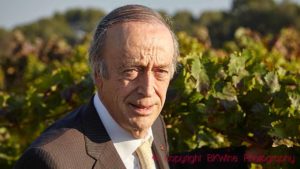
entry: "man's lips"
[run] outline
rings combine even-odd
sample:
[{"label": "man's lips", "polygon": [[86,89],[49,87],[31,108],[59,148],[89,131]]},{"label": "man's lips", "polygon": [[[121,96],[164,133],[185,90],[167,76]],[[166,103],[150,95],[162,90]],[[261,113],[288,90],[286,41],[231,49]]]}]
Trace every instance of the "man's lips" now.
[{"label": "man's lips", "polygon": [[154,106],[153,104],[149,105],[137,104],[129,103],[130,107],[133,108],[136,113],[140,115],[147,115],[151,114],[152,110],[152,109]]}]

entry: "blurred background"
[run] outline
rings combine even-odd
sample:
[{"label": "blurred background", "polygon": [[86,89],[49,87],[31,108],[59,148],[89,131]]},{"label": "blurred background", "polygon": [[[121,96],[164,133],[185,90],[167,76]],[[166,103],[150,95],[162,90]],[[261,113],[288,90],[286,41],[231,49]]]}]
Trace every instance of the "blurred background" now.
[{"label": "blurred background", "polygon": [[70,1],[36,0],[19,1],[15,0],[0,0],[0,168],[11,168],[20,155],[39,134],[56,120],[90,99],[94,91],[87,61],[89,44],[96,25],[105,14],[115,8],[127,4],[142,4],[157,10],[166,18],[177,35],[180,46],[180,54],[178,71],[171,83],[166,104],[162,113],[167,124],[171,153],[187,151],[202,147],[219,148],[235,146],[258,147],[265,150],[267,155],[289,155],[297,158],[296,163],[250,163],[249,168],[300,168],[300,51],[300,0],[186,0],[144,1],[124,0],[120,1],[74,0]]}]

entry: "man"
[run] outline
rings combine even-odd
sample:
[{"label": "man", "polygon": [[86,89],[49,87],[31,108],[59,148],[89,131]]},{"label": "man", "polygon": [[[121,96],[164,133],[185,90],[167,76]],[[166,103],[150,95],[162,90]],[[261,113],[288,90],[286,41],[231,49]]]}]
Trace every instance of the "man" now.
[{"label": "man", "polygon": [[142,169],[149,168],[169,168],[166,158],[168,154],[168,146],[166,132],[163,120],[159,115],[165,102],[167,88],[176,68],[176,58],[178,54],[178,47],[175,36],[160,15],[154,11],[146,7],[138,5],[128,5],[116,9],[103,18],[96,30],[90,50],[90,62],[93,79],[97,89],[97,93],[89,103],[72,112],[48,128],[26,151],[16,164],[15,169],[23,168],[44,169],[50,168],[65,169],[105,169],[138,168]]}]

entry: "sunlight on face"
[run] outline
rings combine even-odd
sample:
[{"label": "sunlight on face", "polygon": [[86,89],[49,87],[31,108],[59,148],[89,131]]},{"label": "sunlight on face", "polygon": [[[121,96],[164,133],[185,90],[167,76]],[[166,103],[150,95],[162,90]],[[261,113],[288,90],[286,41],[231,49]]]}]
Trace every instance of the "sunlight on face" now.
[{"label": "sunlight on face", "polygon": [[167,28],[163,25],[158,23],[132,22],[123,23],[115,25],[108,30],[106,39],[104,56],[108,71],[109,78],[105,79],[100,77],[96,77],[96,84],[101,100],[117,123],[137,138],[143,137],[156,119],[160,113],[164,104],[167,90],[172,74],[172,60],[174,52],[173,42],[171,34]]}]

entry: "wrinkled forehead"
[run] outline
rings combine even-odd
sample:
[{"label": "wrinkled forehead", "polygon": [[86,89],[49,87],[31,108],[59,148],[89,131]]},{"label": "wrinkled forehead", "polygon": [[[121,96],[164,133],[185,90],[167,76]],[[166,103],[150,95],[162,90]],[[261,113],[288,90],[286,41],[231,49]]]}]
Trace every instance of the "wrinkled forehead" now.
[{"label": "wrinkled forehead", "polygon": [[107,32],[106,43],[106,50],[110,50],[108,51],[115,56],[119,56],[121,55],[123,59],[127,58],[134,62],[141,60],[145,61],[150,59],[154,61],[161,62],[161,59],[167,59],[163,62],[169,62],[172,58],[174,53],[174,49],[172,36],[168,28],[163,25],[164,24],[158,23],[136,22],[128,22],[120,24],[114,26]]},{"label": "wrinkled forehead", "polygon": [[161,45],[160,42],[172,44],[173,46],[173,40],[172,35],[169,29],[163,24],[159,22],[153,22],[155,21],[151,22],[125,22],[117,24],[113,26],[108,29],[106,38],[107,42],[111,43],[115,45],[125,46],[128,45],[132,45],[132,43],[144,44],[145,43],[156,45],[158,46]]}]

